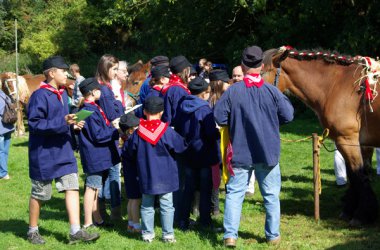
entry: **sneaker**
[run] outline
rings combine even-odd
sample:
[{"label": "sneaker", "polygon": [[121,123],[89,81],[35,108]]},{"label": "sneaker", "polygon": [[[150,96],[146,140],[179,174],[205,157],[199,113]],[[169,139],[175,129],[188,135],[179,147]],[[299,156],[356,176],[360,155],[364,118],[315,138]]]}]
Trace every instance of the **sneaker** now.
[{"label": "sneaker", "polygon": [[270,245],[276,245],[280,244],[281,240],[281,236],[278,236],[277,238],[269,240],[267,240],[267,243]]},{"label": "sneaker", "polygon": [[39,233],[38,229],[37,231],[32,232],[27,234],[28,241],[33,244],[45,244],[45,241]]},{"label": "sneaker", "polygon": [[88,233],[86,230],[82,229],[75,234],[73,235],[70,234],[69,239],[69,244],[75,244],[79,242],[88,242],[95,241],[100,237],[98,233]]},{"label": "sneaker", "polygon": [[148,243],[152,243],[155,237],[155,235],[153,234],[144,234],[146,235],[142,235],[142,239],[143,241]]},{"label": "sneaker", "polygon": [[164,236],[162,239],[163,242],[166,243],[175,243],[176,241],[174,235],[167,235],[169,236]]},{"label": "sneaker", "polygon": [[9,180],[10,178],[10,176],[8,174],[0,178],[2,180]]},{"label": "sneaker", "polygon": [[227,248],[235,248],[236,246],[236,239],[232,238],[228,238],[224,239],[224,246]]}]

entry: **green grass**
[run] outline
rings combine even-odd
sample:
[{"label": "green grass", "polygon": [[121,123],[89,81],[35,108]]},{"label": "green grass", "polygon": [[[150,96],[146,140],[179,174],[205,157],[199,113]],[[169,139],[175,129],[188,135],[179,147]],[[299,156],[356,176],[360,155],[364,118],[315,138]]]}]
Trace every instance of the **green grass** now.
[{"label": "green grass", "polygon": [[[321,148],[321,155],[322,193],[320,199],[320,209],[321,219],[319,223],[314,222],[312,152],[311,140],[304,142],[283,142],[280,162],[283,182],[281,196],[281,208],[282,212],[281,223],[282,243],[276,247],[269,246],[265,243],[264,226],[264,209],[261,196],[256,183],[256,194],[244,201],[242,217],[239,233],[238,249],[370,249],[380,249],[379,227],[377,221],[374,225],[360,229],[350,229],[345,222],[338,220],[341,204],[340,199],[346,189],[336,187],[333,166],[333,154]],[[45,246],[37,247],[28,243],[25,236],[28,226],[28,202],[31,185],[28,175],[27,138],[12,138],[9,163],[10,181],[0,181],[0,249],[68,249],[67,241],[69,228],[64,203],[64,196],[54,191],[52,200],[43,205],[40,222],[40,231],[48,242]],[[100,230],[101,237],[95,244],[80,244],[69,248],[82,249],[217,249],[222,249],[222,233],[215,233],[208,231],[193,231],[185,233],[175,230],[177,243],[173,245],[164,244],[157,239],[150,245],[142,242],[138,236],[127,233],[127,224],[124,220],[114,228],[109,230]],[[292,123],[281,128],[281,137],[285,139],[299,139],[309,136],[313,131],[321,135],[322,131],[314,117],[306,117],[302,119],[298,118]],[[375,193],[380,194],[380,177],[372,176]],[[215,218],[215,223],[221,227],[223,216]],[[160,236],[159,218],[156,222],[156,235]],[[220,194],[221,209],[223,212],[224,195]],[[333,148],[331,141],[326,141],[327,147]],[[124,209],[126,201],[122,200]]]}]

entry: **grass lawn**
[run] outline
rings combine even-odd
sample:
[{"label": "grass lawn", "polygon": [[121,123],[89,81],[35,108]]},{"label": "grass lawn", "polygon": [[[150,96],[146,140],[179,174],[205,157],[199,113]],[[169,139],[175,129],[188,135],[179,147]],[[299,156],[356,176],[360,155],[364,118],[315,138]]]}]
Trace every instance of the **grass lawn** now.
[{"label": "grass lawn", "polygon": [[[256,183],[256,192],[254,196],[246,199],[244,203],[241,223],[239,232],[238,249],[265,249],[269,248],[280,249],[380,249],[379,227],[378,222],[371,226],[360,229],[350,229],[345,222],[338,220],[338,216],[340,212],[340,199],[346,189],[336,187],[333,166],[333,154],[321,148],[321,155],[322,194],[320,198],[320,207],[321,219],[319,223],[314,222],[312,152],[312,146],[310,141],[293,143],[283,142],[280,162],[282,174],[281,211],[282,209],[281,225],[282,241],[280,245],[275,247],[268,246],[265,242],[264,227],[264,210],[261,196]],[[41,233],[47,242],[45,246],[32,246],[26,239],[26,232],[28,228],[28,201],[31,186],[28,173],[28,159],[27,138],[12,138],[9,163],[9,173],[12,179],[8,181],[0,181],[0,249],[64,249],[68,248],[85,249],[210,249],[223,249],[222,240],[223,234],[206,231],[192,231],[184,233],[176,230],[177,243],[170,245],[164,244],[158,238],[150,245],[141,241],[138,235],[132,235],[127,232],[127,224],[125,220],[110,230],[99,230],[101,237],[95,244],[81,244],[74,246],[67,246],[69,227],[64,202],[64,195],[58,193],[54,190],[52,199],[43,205],[39,225]],[[281,136],[285,139],[299,139],[309,136],[313,131],[321,135],[322,131],[314,117],[297,118],[293,123],[281,128]],[[376,193],[380,195],[380,177],[372,176],[373,184]],[[214,219],[217,225],[222,226],[223,215]],[[156,222],[156,235],[160,236],[159,218]],[[221,209],[223,212],[224,195],[220,194]],[[333,144],[327,140],[327,146],[333,149]],[[125,198],[123,204],[124,209],[126,205]],[[126,220],[125,208],[123,213]],[[83,187],[83,175],[81,181]],[[78,167],[81,174],[82,169]]]}]

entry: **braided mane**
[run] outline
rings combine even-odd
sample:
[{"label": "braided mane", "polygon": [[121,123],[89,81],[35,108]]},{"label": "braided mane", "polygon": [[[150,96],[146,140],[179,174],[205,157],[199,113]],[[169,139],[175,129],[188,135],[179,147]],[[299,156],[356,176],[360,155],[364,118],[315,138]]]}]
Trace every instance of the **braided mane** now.
[{"label": "braided mane", "polygon": [[301,61],[304,60],[309,60],[307,61],[314,60],[322,59],[326,62],[332,64],[337,64],[347,66],[355,63],[356,64],[360,62],[361,62],[362,58],[361,56],[357,56],[353,57],[348,55],[342,55],[337,52],[326,51],[322,50],[305,50],[299,51],[293,48],[289,50],[288,57],[290,57]]}]

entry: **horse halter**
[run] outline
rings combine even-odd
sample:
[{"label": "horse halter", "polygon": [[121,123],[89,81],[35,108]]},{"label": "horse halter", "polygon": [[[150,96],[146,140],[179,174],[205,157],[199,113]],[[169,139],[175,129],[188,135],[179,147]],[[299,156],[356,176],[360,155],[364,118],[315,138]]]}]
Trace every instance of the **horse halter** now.
[{"label": "horse halter", "polygon": [[273,84],[276,88],[277,86],[278,88],[279,82],[281,71],[281,65],[280,63],[278,69],[277,67],[275,78]]},{"label": "horse halter", "polygon": [[[10,95],[14,95],[18,93],[17,90],[16,82],[16,78],[12,78],[4,80],[4,85],[6,88],[9,94]],[[10,84],[7,82],[11,82],[13,86],[14,91],[11,92],[11,90],[8,84]]]}]

